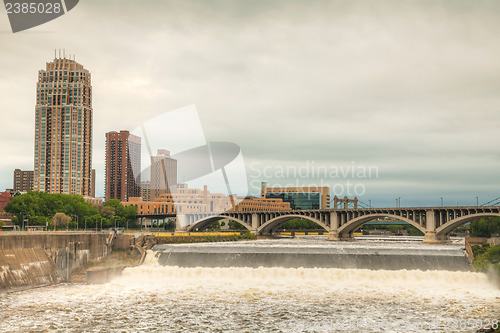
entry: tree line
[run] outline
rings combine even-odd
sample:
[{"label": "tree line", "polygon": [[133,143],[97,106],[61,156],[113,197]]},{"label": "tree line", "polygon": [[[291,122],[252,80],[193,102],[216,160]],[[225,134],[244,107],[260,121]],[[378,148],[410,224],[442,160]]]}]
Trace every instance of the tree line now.
[{"label": "tree line", "polygon": [[489,218],[484,218],[476,220],[471,222],[470,227],[471,235],[475,237],[484,237],[488,238],[494,235],[500,235],[500,217],[487,217]]},{"label": "tree line", "polygon": [[95,227],[99,228],[120,227],[131,227],[135,226],[137,208],[133,206],[124,207],[118,199],[111,199],[103,203],[93,204],[85,201],[83,197],[78,195],[53,194],[42,192],[28,192],[28,193],[16,196],[6,205],[5,211],[14,215],[13,222],[18,225],[43,226],[73,228],[91,228]]}]

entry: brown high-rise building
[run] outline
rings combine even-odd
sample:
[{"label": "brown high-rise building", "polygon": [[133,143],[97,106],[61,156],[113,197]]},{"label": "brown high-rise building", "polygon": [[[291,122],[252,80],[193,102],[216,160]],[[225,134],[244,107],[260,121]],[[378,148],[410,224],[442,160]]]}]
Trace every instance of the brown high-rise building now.
[{"label": "brown high-rise building", "polygon": [[106,158],[105,181],[105,196],[106,200],[113,199],[118,199],[123,202],[127,202],[130,197],[137,197],[141,196],[141,181],[140,177],[141,167],[141,138],[133,135],[123,130],[119,132],[110,132],[106,133]]},{"label": "brown high-rise building", "polygon": [[91,78],[90,72],[81,65],[73,60],[64,58],[57,58],[46,64],[46,70],[39,70],[36,95],[34,177],[34,190],[52,193],[75,194],[86,196],[91,196],[92,188],[91,172],[92,168],[92,120],[93,116]]},{"label": "brown high-rise building", "polygon": [[23,171],[19,169],[15,169],[13,179],[13,188],[14,192],[26,192],[31,191],[33,190],[33,186],[34,172],[32,171]]}]

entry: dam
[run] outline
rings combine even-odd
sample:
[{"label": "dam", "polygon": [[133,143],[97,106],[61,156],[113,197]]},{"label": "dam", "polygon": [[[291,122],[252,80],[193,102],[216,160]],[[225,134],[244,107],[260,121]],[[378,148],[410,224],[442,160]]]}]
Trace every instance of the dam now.
[{"label": "dam", "polygon": [[158,252],[159,264],[165,266],[194,267],[242,267],[323,268],[399,270],[404,269],[462,271],[471,271],[471,265],[465,253],[463,240],[447,244],[419,244],[420,239],[412,237],[402,238],[371,239],[368,237],[354,242],[336,243],[327,243],[324,236],[307,236],[294,239],[281,239],[249,241],[230,243],[166,244],[157,245],[152,249]]},{"label": "dam", "polygon": [[97,261],[107,256],[111,251],[108,233],[72,233],[68,232],[52,233],[16,233],[4,234],[0,236],[0,291],[4,288],[11,288],[58,283],[69,279],[73,270],[92,261]]}]

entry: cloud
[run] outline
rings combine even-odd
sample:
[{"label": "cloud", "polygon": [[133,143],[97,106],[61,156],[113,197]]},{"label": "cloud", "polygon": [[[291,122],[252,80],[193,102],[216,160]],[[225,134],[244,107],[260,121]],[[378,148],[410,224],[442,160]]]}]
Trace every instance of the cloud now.
[{"label": "cloud", "polygon": [[417,2],[383,1],[376,2],[326,1],[107,1],[83,1],[70,14],[24,33],[10,34],[6,17],[0,17],[0,44],[1,100],[0,155],[9,157],[0,163],[1,187],[10,187],[13,166],[31,168],[35,90],[36,72],[53,58],[53,48],[64,48],[92,72],[94,117],[94,163],[98,171],[98,193],[103,194],[104,133],[111,130],[130,129],[155,116],[186,105],[196,104],[208,139],[212,141],[231,141],[239,144],[248,163],[283,165],[309,160],[331,165],[355,162],[378,165],[382,176],[369,187],[381,203],[391,203],[395,192],[425,203],[425,195],[434,197],[452,188],[450,196],[471,197],[472,191],[484,197],[497,196],[499,159],[498,145],[500,118],[500,44],[496,43],[500,30],[500,4],[495,1],[423,1]]}]

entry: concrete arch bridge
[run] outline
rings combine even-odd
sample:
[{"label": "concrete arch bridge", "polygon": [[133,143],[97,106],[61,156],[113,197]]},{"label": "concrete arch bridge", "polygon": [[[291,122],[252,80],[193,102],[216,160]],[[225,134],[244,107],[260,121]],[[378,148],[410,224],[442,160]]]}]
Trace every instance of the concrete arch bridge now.
[{"label": "concrete arch bridge", "polygon": [[490,207],[479,207],[457,207],[369,208],[318,210],[261,211],[247,212],[228,211],[218,214],[200,214],[178,215],[178,224],[177,231],[187,231],[202,230],[214,222],[222,219],[226,219],[240,223],[251,232],[257,235],[271,234],[284,223],[296,218],[302,218],[313,222],[328,231],[328,240],[335,241],[352,240],[354,231],[362,225],[375,219],[389,217],[408,223],[418,229],[425,235],[424,243],[432,243],[449,242],[450,234],[456,228],[474,220],[482,218],[500,216],[500,206]]}]

